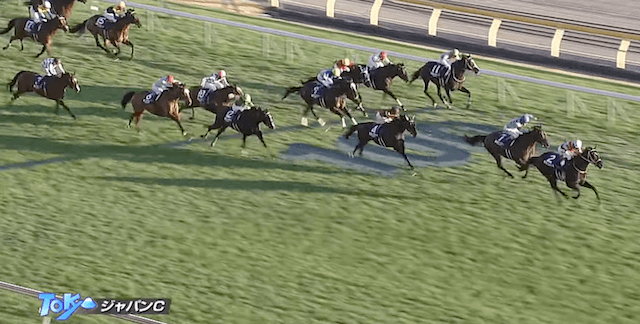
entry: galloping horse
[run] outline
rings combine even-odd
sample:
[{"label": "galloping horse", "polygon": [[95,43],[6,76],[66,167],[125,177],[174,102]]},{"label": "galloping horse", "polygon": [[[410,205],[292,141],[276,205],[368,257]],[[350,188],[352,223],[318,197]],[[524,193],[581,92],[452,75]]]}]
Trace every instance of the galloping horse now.
[{"label": "galloping horse", "polygon": [[[375,124],[372,122],[364,123],[352,126],[345,135],[346,140],[356,131],[358,132],[359,143],[357,145],[351,155],[353,156],[359,148],[360,152],[359,154],[361,157],[365,145],[372,140],[382,147],[391,147],[404,157],[411,169],[415,168],[411,164],[405,152],[404,139],[404,130],[409,131],[415,138],[417,135],[416,125],[414,116],[410,118],[405,115],[400,115],[399,117],[388,123],[382,124]],[[371,132],[374,127],[378,127],[377,136],[372,137]]]},{"label": "galloping horse", "polygon": [[20,97],[21,94],[30,92],[34,92],[41,96],[56,101],[56,107],[55,112],[57,115],[60,104],[64,107],[75,120],[75,116],[70,110],[63,101],[67,86],[68,87],[72,87],[76,92],[80,92],[80,87],[74,74],[65,73],[59,78],[56,76],[48,76],[42,77],[41,86],[37,90],[35,86],[38,75],[37,73],[26,71],[20,71],[7,86],[9,91],[13,91],[13,86],[17,84],[17,90],[11,99],[12,102]]},{"label": "galloping horse", "polygon": [[30,38],[44,45],[41,51],[36,57],[38,57],[43,54],[46,49],[50,57],[51,55],[51,51],[52,39],[58,29],[62,29],[68,32],[68,26],[64,17],[59,16],[55,18],[45,22],[40,25],[41,26],[37,32],[33,34],[25,31],[25,26],[30,19],[28,18],[19,18],[13,19],[9,22],[8,27],[0,32],[0,35],[7,33],[13,28],[15,27],[15,34],[11,37],[8,45],[3,48],[3,51],[10,47],[11,43],[15,40],[20,40],[21,50],[24,50],[23,41],[24,38]]},{"label": "galloping horse", "polygon": [[[464,75],[467,70],[473,71],[476,75],[480,72],[479,68],[471,56],[472,55],[463,54],[461,59],[451,64],[450,72],[443,75],[444,66],[435,61],[428,62],[422,67],[414,73],[410,82],[411,83],[419,77],[424,81],[424,88],[423,92],[431,99],[434,107],[437,107],[435,100],[428,92],[428,86],[431,81],[436,85],[438,96],[447,107],[451,109],[452,100],[449,92],[459,90],[468,94],[466,109],[471,106],[471,94],[469,90],[463,86],[465,79]],[[449,101],[446,101],[441,92],[441,88],[444,88]]]},{"label": "galloping horse", "polygon": [[[95,15],[72,28],[70,32],[75,33],[79,32],[80,36],[87,30],[92,34],[96,41],[96,45],[104,50],[105,52],[110,53],[106,47],[108,46],[108,42],[112,44],[116,47],[116,52],[112,53],[117,57],[121,50],[120,46],[123,44],[131,46],[132,50],[130,60],[133,58],[134,52],[134,45],[128,38],[129,30],[131,24],[135,24],[139,29],[141,26],[140,20],[134,15],[134,9],[129,9],[122,18],[121,18],[108,29],[101,29],[96,25],[96,21],[102,17],[101,15]],[[104,40],[104,46],[100,44],[98,34]]]},{"label": "galloping horse", "polygon": [[180,108],[180,110],[191,108],[192,112],[190,119],[195,119],[195,107],[200,107],[215,114],[225,110],[233,104],[233,102],[243,95],[241,88],[235,85],[231,85],[231,86],[216,90],[212,93],[213,97],[211,98],[200,98],[201,96],[200,91],[205,90],[207,88],[197,87],[190,87],[190,94],[191,104]]},{"label": "galloping horse", "polygon": [[178,101],[181,100],[185,100],[187,104],[191,104],[191,100],[189,94],[189,89],[186,88],[185,85],[179,82],[174,82],[172,87],[166,90],[151,104],[146,104],[143,100],[148,92],[145,91],[136,93],[132,91],[124,95],[121,104],[124,110],[127,104],[127,103],[131,101],[134,109],[129,121],[128,127],[130,127],[131,123],[134,118],[136,119],[136,127],[139,129],[142,116],[145,110],[146,110],[158,116],[171,118],[177,123],[183,136],[187,134],[180,123],[181,117]]},{"label": "galloping horse", "polygon": [[353,124],[357,124],[356,120],[351,115],[349,111],[346,107],[346,98],[353,100],[357,100],[358,96],[356,85],[351,79],[343,78],[338,78],[331,87],[325,88],[319,98],[312,97],[315,86],[321,86],[320,82],[309,82],[298,87],[292,87],[287,89],[285,94],[282,99],[284,100],[290,93],[298,92],[307,105],[307,109],[303,112],[303,116],[301,122],[304,127],[308,125],[306,114],[310,110],[321,126],[326,125],[324,121],[316,115],[313,106],[317,104],[327,109],[341,117],[343,127],[346,127],[345,115],[349,117]]},{"label": "galloping horse", "polygon": [[519,136],[516,140],[511,141],[503,146],[498,144],[508,135],[499,130],[488,135],[478,135],[471,137],[463,136],[466,142],[473,145],[483,142],[484,146],[489,153],[493,156],[496,161],[498,168],[505,172],[513,179],[513,175],[502,166],[501,157],[513,160],[520,166],[519,171],[526,171],[524,178],[528,175],[529,159],[535,155],[535,147],[536,143],[541,143],[545,148],[550,146],[546,135],[541,126],[534,126],[532,130]]},{"label": "galloping horse", "polygon": [[[603,166],[603,163],[595,149],[588,147],[581,154],[573,158],[570,162],[566,164],[562,173],[567,186],[577,191],[578,195],[572,198],[578,199],[580,195],[579,187],[581,186],[592,189],[595,193],[598,200],[601,200],[595,187],[586,181],[587,171],[588,164],[595,164],[600,170]],[[561,158],[554,152],[547,152],[539,156],[530,158],[529,163],[537,167],[540,172],[546,177],[553,189],[560,193],[567,199],[568,195],[561,191],[557,186],[557,181],[562,179],[556,172],[554,168],[543,161],[552,158],[555,154],[556,158]]]},{"label": "galloping horse", "polygon": [[[56,14],[56,15],[65,17],[66,19],[70,19],[71,11],[76,0],[48,0],[52,5],[52,13]],[[43,0],[30,0],[32,1],[27,1],[23,4],[29,5],[35,7],[39,6]],[[87,0],[77,0],[85,4]]]},{"label": "galloping horse", "polygon": [[373,70],[369,78],[370,82],[366,82],[366,78],[364,76],[364,71],[368,68],[364,65],[357,65],[348,72],[343,72],[343,76],[351,78],[358,84],[363,84],[374,90],[379,90],[389,95],[396,100],[399,106],[403,108],[403,105],[397,97],[390,91],[390,87],[394,78],[399,77],[406,82],[408,81],[408,76],[403,62],[398,64],[390,64]]},{"label": "galloping horse", "polygon": [[[200,137],[206,138],[212,129],[219,129],[211,145],[213,147],[217,141],[219,136],[229,127],[230,127],[243,134],[243,139],[242,148],[245,148],[246,144],[246,138],[251,135],[257,135],[266,149],[267,147],[260,129],[260,123],[263,123],[271,129],[275,129],[275,124],[272,116],[268,110],[258,107],[256,108],[252,108],[237,112],[235,116],[231,115],[233,110],[229,108],[217,114],[215,122],[209,126],[207,132]],[[233,119],[225,120],[228,114]]]}]

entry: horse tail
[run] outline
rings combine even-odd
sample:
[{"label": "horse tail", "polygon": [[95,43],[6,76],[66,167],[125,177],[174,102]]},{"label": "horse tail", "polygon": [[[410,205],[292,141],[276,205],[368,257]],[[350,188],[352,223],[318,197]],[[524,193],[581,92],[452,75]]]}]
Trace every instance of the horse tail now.
[{"label": "horse tail", "polygon": [[464,138],[465,142],[466,142],[471,145],[475,145],[474,146],[481,142],[483,142],[487,137],[487,135],[478,135],[471,137],[469,137],[465,135]]},{"label": "horse tail", "polygon": [[357,130],[357,126],[359,125],[352,125],[349,129],[345,134],[345,139],[347,139]]},{"label": "horse tail", "polygon": [[415,72],[414,72],[410,81],[409,82],[410,84],[414,81],[420,76],[421,72],[424,68],[427,65],[425,65],[423,66]]},{"label": "horse tail", "polygon": [[300,86],[298,87],[294,87],[288,88],[285,94],[282,99],[283,101],[289,94],[294,93],[302,89],[304,87]]},{"label": "horse tail", "polygon": [[136,92],[132,91],[128,93],[124,95],[124,96],[121,103],[122,107],[123,111],[128,103],[130,102],[132,98],[135,94],[135,93]]},{"label": "horse tail", "polygon": [[0,35],[7,33],[14,27],[16,22],[19,18],[14,18],[16,19],[13,19],[8,23],[8,27],[5,29],[1,31],[0,30]]},{"label": "horse tail", "polygon": [[78,24],[69,30],[69,32],[74,33],[80,32],[80,34],[82,34],[84,33],[86,29],[86,25],[89,19],[88,19],[83,22],[79,24]]},{"label": "horse tail", "polygon": [[16,74],[16,75],[12,80],[7,86],[7,89],[11,92],[13,87],[14,87],[18,80],[18,78],[24,73],[29,71],[20,71],[20,72]]}]

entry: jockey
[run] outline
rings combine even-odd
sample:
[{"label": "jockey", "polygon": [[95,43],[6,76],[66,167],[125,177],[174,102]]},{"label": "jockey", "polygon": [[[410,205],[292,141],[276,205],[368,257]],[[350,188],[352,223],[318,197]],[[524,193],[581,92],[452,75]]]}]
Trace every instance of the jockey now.
[{"label": "jockey", "polygon": [[51,13],[51,9],[52,7],[50,2],[46,0],[45,0],[36,8],[32,6],[30,7],[31,19],[37,24],[39,24],[47,21],[51,19],[55,16]]},{"label": "jockey", "polygon": [[352,62],[347,58],[337,61],[333,68],[336,69],[336,68],[340,70],[340,72],[349,72],[351,67],[352,67],[356,64]]},{"label": "jockey", "polygon": [[377,124],[381,124],[388,123],[392,121],[400,116],[400,108],[395,106],[388,110],[379,110],[376,114],[376,119],[375,123]]},{"label": "jockey", "polygon": [[249,94],[245,94],[243,99],[239,100],[236,101],[232,107],[234,113],[238,111],[242,111],[255,106],[254,105],[251,100],[251,96]]},{"label": "jockey", "polygon": [[375,54],[371,55],[368,60],[367,67],[369,71],[373,71],[373,70],[378,68],[383,67],[391,63],[387,56],[386,52],[382,51],[382,52]]},{"label": "jockey", "polygon": [[46,74],[46,76],[57,76],[58,78],[62,77],[62,76],[65,72],[62,66],[61,61],[57,58],[48,58],[43,61],[41,65]]},{"label": "jockey", "polygon": [[152,90],[155,94],[159,96],[163,92],[169,88],[173,86],[174,82],[177,82],[171,74],[167,76],[161,78],[152,85]]},{"label": "jockey", "polygon": [[519,136],[523,134],[521,130],[523,126],[530,122],[534,117],[533,115],[527,113],[519,117],[513,119],[507,123],[504,127],[504,131],[511,136],[512,139],[516,139]]},{"label": "jockey", "polygon": [[583,152],[581,140],[576,140],[574,141],[567,141],[562,144],[558,147],[558,153],[567,161],[580,154]]},{"label": "jockey", "polygon": [[453,49],[453,50],[446,52],[442,54],[441,55],[438,61],[438,62],[448,68],[446,69],[450,71],[451,64],[456,61],[460,59],[460,53],[458,49]]},{"label": "jockey", "polygon": [[201,87],[214,91],[225,88],[230,86],[226,78],[226,71],[221,69],[218,73],[214,73],[207,77],[203,78],[201,82]]},{"label": "jockey", "polygon": [[335,65],[333,69],[327,69],[323,70],[318,74],[317,79],[322,85],[328,88],[332,86],[335,79],[340,77],[341,71],[341,69],[336,66]]},{"label": "jockey", "polygon": [[118,5],[114,7],[112,6],[107,8],[103,16],[108,20],[113,23],[117,22],[118,19],[122,17],[125,12],[126,8],[126,5],[124,1],[120,1]]}]

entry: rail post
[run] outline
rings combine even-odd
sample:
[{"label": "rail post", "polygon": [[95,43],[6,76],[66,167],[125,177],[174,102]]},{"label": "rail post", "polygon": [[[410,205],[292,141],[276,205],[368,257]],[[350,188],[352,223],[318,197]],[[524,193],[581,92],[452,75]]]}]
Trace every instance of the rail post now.
[{"label": "rail post", "polygon": [[327,0],[326,3],[326,15],[329,17],[334,18],[335,6],[335,4],[336,0]]},{"label": "rail post", "polygon": [[442,10],[438,8],[434,8],[432,12],[432,14],[429,21],[429,35],[434,36],[436,36],[437,32],[437,27],[439,18],[441,14]]},{"label": "rail post", "polygon": [[489,30],[488,43],[489,46],[496,47],[497,45],[497,36],[499,28],[501,24],[502,20],[500,19],[495,18],[492,22],[491,26]]},{"label": "rail post", "polygon": [[630,45],[630,41],[628,40],[623,39],[621,42],[619,49],[617,53],[616,67],[621,69],[625,69],[626,67],[626,56],[628,49]]},{"label": "rail post", "polygon": [[373,25],[378,25],[378,23],[379,13],[384,0],[375,0],[370,10],[370,24]]},{"label": "rail post", "polygon": [[270,0],[270,6],[273,7],[279,7],[279,0]]},{"label": "rail post", "polygon": [[560,47],[563,35],[564,35],[564,29],[556,29],[556,31],[552,40],[551,47],[551,56],[558,57],[560,56]]}]

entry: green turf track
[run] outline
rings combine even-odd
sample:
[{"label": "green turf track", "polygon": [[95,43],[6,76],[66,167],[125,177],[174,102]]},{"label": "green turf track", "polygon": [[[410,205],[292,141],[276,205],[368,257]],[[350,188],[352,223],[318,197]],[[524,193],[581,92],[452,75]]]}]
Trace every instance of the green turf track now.
[{"label": "green turf track", "polygon": [[[472,109],[422,110],[426,103],[419,84],[394,83],[393,88],[409,109],[418,114],[418,121],[459,121],[499,125],[528,110],[541,118],[554,147],[567,138],[580,137],[586,145],[597,145],[606,166],[602,170],[590,169],[589,180],[600,190],[603,201],[599,207],[592,192],[584,190],[581,200],[559,203],[535,169],[528,180],[504,178],[487,154],[474,154],[468,165],[454,168],[425,168],[388,179],[314,162],[296,164],[269,157],[256,138],[249,138],[246,156],[241,153],[239,138],[221,140],[213,149],[199,142],[179,149],[165,145],[183,140],[173,121],[144,116],[141,134],[125,127],[131,108],[119,110],[119,102],[126,90],[147,88],[168,71],[191,86],[212,71],[224,66],[231,81],[240,84],[256,103],[272,109],[278,128],[299,124],[300,98],[279,101],[285,88],[329,65],[337,57],[357,54],[361,61],[368,54],[302,41],[291,41],[297,55],[287,58],[284,38],[213,25],[218,35],[208,48],[203,43],[203,22],[156,15],[155,32],[149,31],[146,11],[139,12],[145,27],[132,29],[131,38],[138,48],[134,61],[115,61],[105,56],[87,35],[80,39],[60,33],[54,40],[54,54],[62,58],[67,70],[76,71],[83,89],[78,95],[69,91],[67,103],[79,118],[75,122],[62,111],[55,117],[51,102],[34,96],[23,97],[11,107],[6,90],[0,99],[0,166],[59,158],[66,162],[0,171],[0,280],[56,293],[75,292],[94,297],[172,297],[171,315],[156,318],[171,323],[608,323],[638,323],[640,286],[637,209],[638,205],[640,133],[637,103],[614,101],[626,110],[626,118],[608,119],[608,98],[575,93],[589,113],[567,113],[567,99],[572,92],[514,81],[505,81],[519,99],[498,100],[501,80],[489,76],[469,77],[467,86],[475,95]],[[273,152],[283,152],[289,144],[299,141],[331,149],[341,132],[336,127],[266,133],[266,140]],[[38,323],[36,300],[0,291],[0,323]],[[190,8],[191,11],[379,47],[414,54],[423,50],[236,16]],[[0,52],[0,80],[10,80],[18,70],[40,70],[40,60],[32,59],[39,49],[31,42],[21,54],[16,47]],[[637,95],[636,89],[478,61],[481,68],[513,72]],[[13,1],[1,3],[0,26],[25,9]],[[184,121],[191,134],[200,135],[212,116],[200,110],[196,122]],[[393,104],[392,100],[369,90],[361,90],[368,107]],[[68,323],[115,323],[112,317],[84,316],[70,319]],[[77,4],[70,22],[78,23],[90,15],[89,5]],[[337,118],[322,110],[323,119],[337,122]],[[265,58],[263,41],[268,41],[271,50]],[[457,92],[453,100],[463,103],[465,98]],[[410,72],[420,64],[408,62]]]}]

